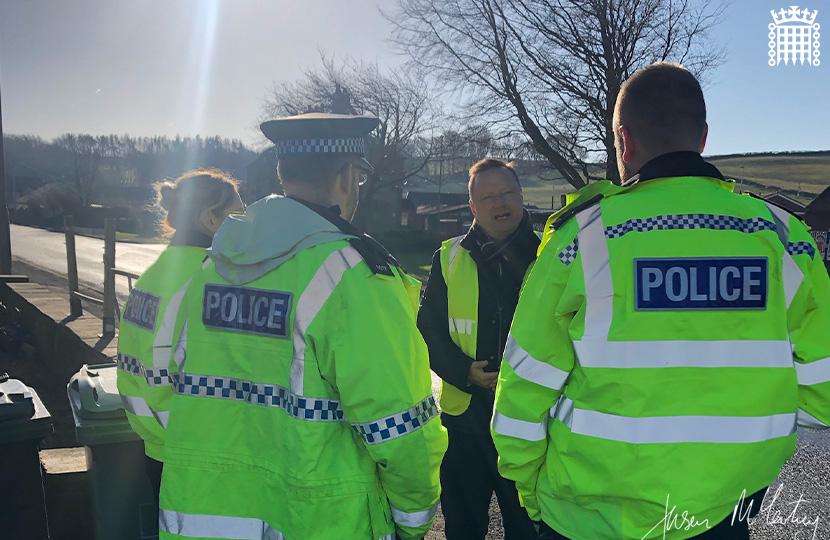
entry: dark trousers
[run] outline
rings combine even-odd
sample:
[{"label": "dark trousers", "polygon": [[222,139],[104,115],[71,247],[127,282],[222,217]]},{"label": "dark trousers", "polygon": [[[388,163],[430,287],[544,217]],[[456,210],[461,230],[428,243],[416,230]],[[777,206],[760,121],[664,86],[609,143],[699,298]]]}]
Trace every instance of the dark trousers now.
[{"label": "dark trousers", "polygon": [[[730,515],[725,520],[703,533],[690,539],[691,540],[749,540],[750,537],[749,532],[748,523],[745,519],[732,525],[732,516]],[[540,525],[540,530],[538,540],[571,540],[551,529],[546,523],[542,522]],[[705,530],[705,525],[700,528]]]},{"label": "dark trousers", "polygon": [[490,433],[471,433],[448,428],[449,445],[440,468],[441,492],[441,506],[445,521],[445,535],[448,540],[483,540],[488,532],[489,518],[489,507],[492,495],[495,491],[502,516],[505,540],[532,540],[536,535],[533,525],[524,508],[520,506],[514,482],[502,478],[497,472],[497,454]]},{"label": "dark trousers", "polygon": [[145,465],[147,476],[150,482],[151,487],[155,496],[157,505],[159,501],[160,485],[163,467],[163,463],[156,460],[145,455]]}]

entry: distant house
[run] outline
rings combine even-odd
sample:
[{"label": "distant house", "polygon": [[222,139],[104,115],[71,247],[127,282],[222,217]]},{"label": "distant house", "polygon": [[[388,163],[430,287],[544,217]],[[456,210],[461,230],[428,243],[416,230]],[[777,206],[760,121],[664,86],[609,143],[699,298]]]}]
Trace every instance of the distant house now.
[{"label": "distant house", "polygon": [[435,205],[425,205],[418,207],[414,215],[408,217],[408,228],[418,230],[428,231],[434,240],[442,240],[466,233],[473,221],[473,216],[468,203],[455,205],[442,205],[440,211]]},{"label": "distant house", "polygon": [[811,229],[811,234],[816,242],[820,254],[825,261],[825,265],[830,271],[830,228],[830,188],[827,188],[814,199],[806,208],[804,212],[804,220]]},{"label": "distant house", "polygon": [[425,206],[437,206],[440,198],[441,206],[448,205],[452,206],[468,203],[469,197],[466,184],[458,182],[456,183],[445,183],[439,187],[434,184],[414,185],[407,185],[403,191],[403,198],[416,207]]},{"label": "distant house", "polygon": [[784,208],[797,216],[802,217],[807,207],[807,206],[794,199],[793,199],[778,191],[762,197],[763,199],[771,203]]}]

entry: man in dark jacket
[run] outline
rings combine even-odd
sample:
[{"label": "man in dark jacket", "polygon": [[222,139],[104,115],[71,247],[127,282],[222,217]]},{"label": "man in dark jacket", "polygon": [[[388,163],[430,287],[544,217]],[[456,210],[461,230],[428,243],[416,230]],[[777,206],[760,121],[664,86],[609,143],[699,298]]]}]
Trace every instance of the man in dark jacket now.
[{"label": "man in dark jacket", "polygon": [[507,336],[526,270],[535,258],[539,240],[532,227],[529,215],[524,209],[521,188],[512,164],[497,159],[483,159],[471,168],[469,184],[470,204],[475,220],[467,234],[445,241],[435,255],[418,317],[418,326],[428,347],[431,368],[442,380],[440,401],[442,422],[449,434],[449,446],[441,466],[441,504],[445,519],[445,532],[448,540],[483,540],[488,530],[490,501],[494,491],[498,499],[507,540],[535,539],[533,524],[520,504],[514,483],[501,477],[497,470],[497,455],[489,430],[497,378]]}]

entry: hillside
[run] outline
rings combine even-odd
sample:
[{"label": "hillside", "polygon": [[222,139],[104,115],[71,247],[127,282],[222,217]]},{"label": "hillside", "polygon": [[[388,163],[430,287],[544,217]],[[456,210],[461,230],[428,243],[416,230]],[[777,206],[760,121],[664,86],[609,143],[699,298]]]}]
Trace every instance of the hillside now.
[{"label": "hillside", "polygon": [[[717,166],[726,177],[733,178],[739,183],[742,176],[744,180],[743,189],[764,195],[779,190],[806,204],[827,187],[830,186],[830,151],[817,152],[768,154],[741,154],[721,156],[705,156],[707,160]],[[520,164],[519,173],[525,195],[526,203],[545,208],[551,208],[551,196],[555,197],[557,208],[560,195],[574,190],[556,172],[534,165]],[[545,180],[553,178],[553,183]]]}]

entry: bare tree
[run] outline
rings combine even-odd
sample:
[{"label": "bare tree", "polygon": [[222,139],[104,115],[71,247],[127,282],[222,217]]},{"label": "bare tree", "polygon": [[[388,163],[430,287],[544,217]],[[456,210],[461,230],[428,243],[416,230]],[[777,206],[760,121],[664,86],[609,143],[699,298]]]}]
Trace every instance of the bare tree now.
[{"label": "bare tree", "polygon": [[108,136],[94,136],[86,134],[75,135],[71,134],[66,134],[55,139],[54,144],[59,147],[73,154],[74,164],[74,176],[77,192],[84,208],[90,204],[93,190],[97,178],[102,157],[111,155],[114,151],[113,141]]},{"label": "bare tree", "polygon": [[613,110],[622,83],[637,70],[655,61],[677,61],[701,77],[724,60],[724,52],[709,40],[709,32],[722,18],[726,6],[719,0],[398,0],[398,9],[384,14],[394,26],[392,41],[409,56],[410,63],[431,72],[439,85],[466,101],[468,114],[491,120],[493,126],[509,133],[523,132],[535,148],[576,188],[584,184],[584,179],[590,178],[587,160],[598,156],[604,161],[606,178],[618,179],[612,122]]},{"label": "bare tree", "polygon": [[400,187],[404,181],[418,173],[426,164],[430,156],[430,150],[417,142],[432,126],[434,111],[426,84],[421,76],[409,71],[382,72],[377,65],[349,60],[338,62],[321,54],[322,67],[307,70],[299,81],[275,85],[263,104],[263,120],[311,112],[333,112],[374,115],[380,119],[380,125],[370,136],[367,146],[368,158],[376,169],[361,192],[361,205],[358,209],[357,222],[366,226],[366,213],[371,207],[369,203],[380,190]]}]

